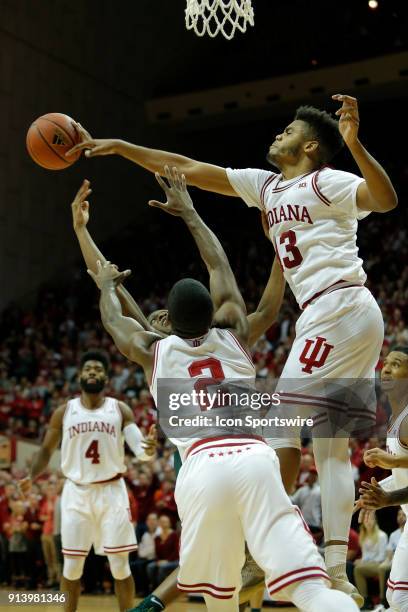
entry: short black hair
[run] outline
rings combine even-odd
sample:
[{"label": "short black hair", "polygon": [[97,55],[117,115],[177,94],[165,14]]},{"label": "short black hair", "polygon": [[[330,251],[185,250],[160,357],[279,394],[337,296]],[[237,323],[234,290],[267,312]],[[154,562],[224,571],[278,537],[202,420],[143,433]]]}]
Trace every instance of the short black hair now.
[{"label": "short black hair", "polygon": [[300,120],[308,124],[312,135],[319,143],[319,164],[329,164],[333,158],[344,146],[344,142],[339,130],[338,121],[325,111],[316,108],[312,106],[301,106],[296,110],[295,120]]},{"label": "short black hair", "polygon": [[90,350],[85,353],[81,356],[80,363],[80,369],[82,370],[86,362],[91,361],[96,361],[102,363],[106,373],[109,373],[110,366],[110,362],[108,357],[106,353],[102,351]]},{"label": "short black hair", "polygon": [[393,346],[390,350],[390,352],[400,352],[406,354],[408,357],[408,346],[402,345],[396,345],[398,346]]},{"label": "short black hair", "polygon": [[206,333],[210,327],[212,322],[214,309],[212,300],[208,289],[200,282],[191,278],[186,278],[175,283],[170,292],[168,299],[168,306],[169,318],[175,333],[187,338],[192,338],[197,337]]}]

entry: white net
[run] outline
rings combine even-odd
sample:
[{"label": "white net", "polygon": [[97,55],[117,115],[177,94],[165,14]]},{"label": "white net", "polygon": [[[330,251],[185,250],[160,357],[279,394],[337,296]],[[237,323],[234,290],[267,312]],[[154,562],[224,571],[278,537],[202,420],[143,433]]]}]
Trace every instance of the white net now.
[{"label": "white net", "polygon": [[203,36],[207,33],[210,37],[214,37],[220,32],[226,39],[231,40],[237,29],[243,33],[245,33],[248,24],[254,26],[254,11],[250,0],[187,0],[187,7],[185,11],[185,16],[186,28],[195,32],[199,36]]}]

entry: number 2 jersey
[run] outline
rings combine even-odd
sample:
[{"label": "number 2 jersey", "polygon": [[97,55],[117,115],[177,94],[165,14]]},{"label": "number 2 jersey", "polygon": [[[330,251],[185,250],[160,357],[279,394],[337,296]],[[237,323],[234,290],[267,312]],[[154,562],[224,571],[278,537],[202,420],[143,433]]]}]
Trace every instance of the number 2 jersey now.
[{"label": "number 2 jersey", "polygon": [[358,220],[367,216],[370,212],[358,210],[356,200],[357,188],[363,182],[362,178],[350,173],[324,167],[316,171],[283,182],[282,176],[269,171],[253,169],[235,170],[228,168],[227,175],[233,189],[250,207],[258,207],[266,213],[272,242],[283,269],[284,275],[300,307],[304,308],[311,300],[331,290],[352,285],[364,285],[366,278],[356,243]]},{"label": "number 2 jersey", "polygon": [[[158,387],[160,380],[179,379],[183,381],[189,378],[194,379],[239,379],[252,384],[255,380],[255,368],[249,353],[231,331],[225,329],[213,328],[203,337],[192,339],[184,339],[175,335],[171,335],[157,342],[155,348],[155,357],[150,391],[158,407]],[[182,461],[184,461],[187,451],[198,439],[194,438],[170,438],[171,442],[178,448]],[[199,414],[201,409],[197,408]]]},{"label": "number 2 jersey", "polygon": [[87,484],[109,480],[126,471],[124,460],[124,438],[122,432],[122,416],[117,399],[106,397],[102,406],[96,409],[89,409],[83,406],[80,397],[68,401],[63,420],[63,429],[61,451],[61,468],[64,475],[77,484]]}]

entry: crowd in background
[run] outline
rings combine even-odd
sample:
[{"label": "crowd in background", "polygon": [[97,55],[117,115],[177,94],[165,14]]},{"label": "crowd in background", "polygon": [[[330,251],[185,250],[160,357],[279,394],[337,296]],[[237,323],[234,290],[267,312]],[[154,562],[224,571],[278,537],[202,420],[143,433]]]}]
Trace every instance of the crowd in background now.
[{"label": "crowd in background", "polygon": [[[42,288],[32,309],[12,304],[0,315],[0,435],[40,442],[53,411],[67,399],[78,393],[77,370],[80,353],[90,349],[102,348],[110,355],[111,375],[106,393],[126,402],[132,409],[138,425],[145,434],[156,418],[153,402],[141,368],[129,362],[119,354],[100,322],[96,290],[81,266],[62,283]],[[63,482],[61,474],[50,469],[35,483],[28,500],[21,500],[14,482],[27,474],[27,467],[19,469],[14,465],[0,473],[0,582],[31,588],[56,585],[61,574],[60,512],[59,501]],[[139,593],[145,594],[177,565],[179,524],[174,497],[175,475],[173,464],[174,448],[162,438],[160,442],[158,456],[153,465],[139,464],[128,455],[126,479],[132,515],[139,543],[139,552],[132,554],[132,567]],[[385,322],[385,342],[376,371],[381,370],[382,360],[392,344],[408,344],[408,242],[404,211],[367,219],[360,230],[359,243],[368,276],[367,284],[379,303]],[[152,250],[141,239],[136,250],[139,257],[144,251],[149,259],[149,266],[135,264],[134,277],[129,286],[146,314],[165,305],[165,296],[172,279],[187,275],[206,280],[203,269],[195,252],[180,275],[180,254],[184,248],[182,239],[177,252],[171,251],[162,235]],[[396,510],[379,514],[381,526],[391,538],[374,522],[350,533],[349,568],[350,576],[364,592],[367,577],[374,577],[379,583],[381,591],[403,518],[400,513],[397,524]],[[232,264],[250,312],[255,309],[268,276],[272,257],[271,248],[263,238],[242,240],[233,232],[223,237],[226,249],[233,252]],[[296,320],[299,312],[292,296],[287,292],[277,321],[252,350],[258,378],[275,378],[280,375],[294,338]],[[300,506],[319,543],[322,537],[320,493],[311,444],[307,439],[304,443],[297,491],[293,492],[293,502]],[[377,437],[350,441],[350,453],[356,485],[374,475],[379,479],[383,476],[380,469],[370,470],[363,462],[364,449],[383,445],[389,410],[385,396],[378,394]],[[112,582],[104,557],[93,557],[87,563],[84,576],[85,589],[111,592]],[[118,260],[126,262],[126,235],[106,246],[110,254],[117,253]],[[149,239],[157,229],[149,228]],[[149,287],[149,293],[143,293],[143,287]]]}]

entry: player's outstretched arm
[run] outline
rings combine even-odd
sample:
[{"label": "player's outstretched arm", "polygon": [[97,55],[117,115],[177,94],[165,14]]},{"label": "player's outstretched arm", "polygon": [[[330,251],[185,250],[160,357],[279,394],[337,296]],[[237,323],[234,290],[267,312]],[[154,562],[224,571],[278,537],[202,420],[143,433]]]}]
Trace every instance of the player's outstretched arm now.
[{"label": "player's outstretched arm", "polygon": [[65,154],[68,156],[80,150],[85,150],[85,157],[92,157],[115,154],[124,157],[150,171],[162,174],[164,165],[177,166],[181,172],[185,174],[187,183],[202,189],[230,196],[238,197],[231,185],[227,176],[226,169],[215,165],[197,161],[184,156],[160,150],[152,149],[136,145],[117,139],[94,139],[79,123],[74,123],[82,141]]},{"label": "player's outstretched arm", "polygon": [[[107,260],[98,248],[89,232],[87,227],[90,215],[88,198],[92,191],[90,187],[90,182],[85,179],[77,193],[71,205],[73,220],[73,227],[78,240],[81,251],[88,270],[89,269],[96,273],[97,269],[97,261],[100,260],[104,264]],[[118,284],[116,291],[122,306],[125,315],[134,318],[147,331],[154,331],[144,314],[132,296],[122,284]]]},{"label": "player's outstretched arm", "polygon": [[44,439],[38,452],[34,455],[30,470],[30,476],[19,481],[19,487],[23,495],[27,495],[31,489],[32,481],[36,479],[47,467],[53,453],[60,443],[62,435],[62,422],[66,407],[65,404],[56,409],[52,415]]},{"label": "player's outstretched arm", "polygon": [[112,337],[119,351],[129,359],[142,366],[148,379],[151,378],[153,366],[153,344],[162,337],[157,334],[145,331],[142,326],[133,319],[123,315],[121,304],[116,294],[116,286],[130,271],[119,272],[117,267],[108,262],[103,263],[98,261],[96,274],[91,270],[87,270],[101,291],[100,302],[100,307],[102,322],[106,330]]},{"label": "player's outstretched arm", "polygon": [[359,123],[359,115],[357,99],[353,97],[341,94],[336,94],[331,98],[342,103],[341,107],[335,114],[340,116],[339,125],[339,130],[356,163],[365,181],[358,187],[357,194],[357,205],[359,209],[368,211],[379,212],[386,212],[392,210],[397,206],[398,200],[397,195],[389,177],[381,164],[374,159],[365,148],[360,141],[358,137]]},{"label": "player's outstretched arm", "polygon": [[248,343],[250,347],[254,345],[261,336],[269,329],[276,319],[282,304],[286,282],[278,259],[275,257],[273,263],[269,279],[262,295],[256,311],[247,316],[249,327],[249,336]]}]

